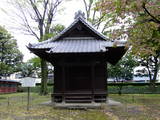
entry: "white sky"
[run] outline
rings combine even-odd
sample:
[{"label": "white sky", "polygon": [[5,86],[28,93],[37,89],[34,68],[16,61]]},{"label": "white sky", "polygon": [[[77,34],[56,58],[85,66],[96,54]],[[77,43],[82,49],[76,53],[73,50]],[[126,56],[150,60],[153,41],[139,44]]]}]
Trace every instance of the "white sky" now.
[{"label": "white sky", "polygon": [[[24,56],[23,61],[27,61],[29,59],[34,56],[33,54],[29,52],[29,50],[25,47],[30,43],[35,43],[37,42],[35,38],[31,36],[27,35],[24,35],[21,31],[21,30],[11,28],[17,25],[15,24],[17,23],[11,23],[11,17],[3,12],[2,13],[2,9],[0,9],[0,25],[5,27],[16,39],[18,44],[18,46],[20,50],[23,54]],[[60,13],[62,14],[57,15],[56,19],[56,23],[59,23],[65,25],[66,27],[73,22],[75,11],[76,13],[79,9],[80,10],[84,11],[83,1],[81,0],[70,0],[66,2],[65,2],[60,6],[64,8],[64,10]],[[6,13],[12,14],[12,7],[8,5],[7,0],[0,0],[0,8],[4,8],[3,9],[8,12]]]}]

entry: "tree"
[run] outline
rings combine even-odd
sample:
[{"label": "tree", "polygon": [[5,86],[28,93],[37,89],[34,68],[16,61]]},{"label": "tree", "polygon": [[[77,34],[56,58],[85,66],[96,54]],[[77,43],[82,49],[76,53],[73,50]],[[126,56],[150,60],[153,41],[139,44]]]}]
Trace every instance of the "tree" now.
[{"label": "tree", "polygon": [[[151,85],[151,87],[154,91],[155,84],[157,77],[158,71],[160,67],[160,44],[159,40],[160,36],[160,31],[157,31],[154,23],[140,23],[142,24],[137,23],[135,26],[135,29],[137,29],[137,33],[135,30],[130,30],[131,37],[132,36],[134,36],[130,39],[133,47],[133,53],[142,61],[140,61],[143,66],[147,66],[146,67],[148,71]],[[135,39],[137,40],[132,40]],[[142,52],[139,52],[140,51]]]},{"label": "tree", "polygon": [[0,76],[4,76],[5,77],[10,75],[11,74],[20,70],[20,66],[22,62],[23,56],[22,54],[18,49],[16,41],[6,29],[0,26]]},{"label": "tree", "polygon": [[[132,50],[135,55],[140,59],[143,64],[147,67],[150,74],[150,79],[151,87],[154,88],[158,70],[159,70],[160,64],[160,44],[159,40],[160,36],[160,11],[159,13],[160,1],[158,0],[103,0],[98,3],[99,4],[99,8],[98,9],[106,14],[109,14],[112,20],[113,24],[113,26],[119,25],[119,29],[118,29],[111,31],[111,35],[113,39],[120,37],[121,36],[122,38],[124,34],[128,36],[128,44],[132,46]],[[152,69],[153,77],[151,75],[151,71]]]},{"label": "tree", "polygon": [[133,78],[133,70],[137,65],[138,67],[138,63],[137,61],[131,53],[127,53],[116,65],[110,65],[109,63],[108,70],[108,76],[115,79],[116,82],[120,82],[122,80],[132,80]]},{"label": "tree", "polygon": [[[21,26],[22,28],[23,26],[23,31],[29,33],[29,34],[34,36],[40,42],[48,39],[53,36],[50,35],[50,29],[52,28],[53,20],[58,10],[59,5],[60,5],[63,0],[23,0],[25,1],[18,0],[14,0],[14,3],[13,3],[20,13],[18,16],[22,21],[23,22]],[[47,93],[47,78],[48,74],[47,69],[47,64],[45,60],[41,59],[41,73],[42,77],[41,84],[41,95],[46,95]],[[33,24],[37,26],[32,26]]]},{"label": "tree", "polygon": [[[108,77],[115,79],[114,81],[119,82],[124,82],[125,79],[125,81],[128,80],[132,80],[133,78],[133,69],[137,66],[139,65],[137,61],[131,53],[127,53],[116,65],[113,65],[109,64],[108,67]],[[120,84],[118,85],[119,91],[119,95],[121,95],[122,87],[122,85]]]},{"label": "tree", "polygon": [[33,77],[34,71],[35,73],[35,67],[34,69],[33,65],[28,62],[25,63],[24,62],[21,66],[21,69],[22,77]]},{"label": "tree", "polygon": [[40,71],[41,65],[41,59],[39,57],[35,57],[28,60],[28,61],[21,66],[22,75],[23,77],[32,76],[35,74],[39,76],[37,77],[41,77]]}]

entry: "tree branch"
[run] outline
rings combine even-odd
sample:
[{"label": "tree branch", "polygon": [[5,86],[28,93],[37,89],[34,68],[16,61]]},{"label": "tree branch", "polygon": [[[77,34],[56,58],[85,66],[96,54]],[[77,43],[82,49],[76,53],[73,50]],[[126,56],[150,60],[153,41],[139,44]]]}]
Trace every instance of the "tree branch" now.
[{"label": "tree branch", "polygon": [[92,5],[93,1],[91,2],[90,0],[88,7],[88,12],[87,10],[88,14],[88,19],[90,16],[90,12]]},{"label": "tree branch", "polygon": [[39,41],[39,39],[38,35],[34,32],[29,24],[28,20],[23,10],[23,9],[19,3],[17,3],[19,8],[20,8],[21,12],[23,16],[23,17],[18,16],[23,20],[23,21],[30,33],[31,32]]},{"label": "tree branch", "polygon": [[104,26],[101,32],[102,34],[106,28],[108,23],[113,20],[111,19],[107,21]]},{"label": "tree branch", "polygon": [[160,24],[160,20],[159,20],[154,16],[147,10],[145,2],[144,4],[143,2],[142,7],[147,14],[152,18],[154,22]]},{"label": "tree branch", "polygon": [[36,15],[38,20],[42,19],[42,17],[36,5],[35,4],[35,0],[29,0],[34,11]]},{"label": "tree branch", "polygon": [[47,7],[49,0],[46,1],[44,0],[44,10],[42,20],[44,22],[45,17],[47,9]]},{"label": "tree branch", "polygon": [[92,20],[95,21],[96,10],[94,8]]},{"label": "tree branch", "polygon": [[104,19],[105,15],[101,15],[99,19],[98,20],[97,24],[94,25],[97,27],[97,28],[98,30],[100,25],[103,21],[103,17]]},{"label": "tree branch", "polygon": [[45,34],[48,33],[49,33],[49,31],[53,18],[53,17],[55,14],[57,10],[58,5],[63,1],[60,0],[56,0],[55,4],[54,2],[53,4],[53,0],[52,2],[49,10],[47,21],[47,24],[45,28]]},{"label": "tree branch", "polygon": [[88,13],[88,8],[86,0],[83,0],[84,3],[87,16],[87,20],[89,18]]}]

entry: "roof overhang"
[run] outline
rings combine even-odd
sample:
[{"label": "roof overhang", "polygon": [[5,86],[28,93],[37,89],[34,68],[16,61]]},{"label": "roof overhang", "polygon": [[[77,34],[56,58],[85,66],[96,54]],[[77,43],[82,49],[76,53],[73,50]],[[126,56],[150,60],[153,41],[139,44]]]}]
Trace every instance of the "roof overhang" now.
[{"label": "roof overhang", "polygon": [[92,54],[90,55],[97,54],[105,54],[106,57],[105,58],[106,61],[114,65],[122,58],[125,53],[126,53],[127,49],[125,46],[119,46],[115,47],[106,47],[106,51],[104,52],[105,51],[97,52],[60,52],[62,53],[47,52],[51,50],[52,49],[44,48],[46,49],[42,49],[28,48],[28,49],[41,58],[46,60],[50,62],[52,62],[54,61],[52,60],[58,56],[74,55],[74,54],[78,55],[82,55],[83,53],[83,55],[87,54],[85,55]]}]

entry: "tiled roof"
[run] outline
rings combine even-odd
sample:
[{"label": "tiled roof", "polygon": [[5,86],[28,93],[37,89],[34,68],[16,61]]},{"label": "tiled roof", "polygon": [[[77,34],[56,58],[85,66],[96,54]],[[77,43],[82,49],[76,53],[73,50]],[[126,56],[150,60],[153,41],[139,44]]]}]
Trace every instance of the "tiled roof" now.
[{"label": "tiled roof", "polygon": [[33,45],[30,46],[30,48],[39,49],[50,49],[50,50],[46,52],[53,53],[80,53],[97,52],[105,52],[107,51],[107,47],[113,47],[114,45],[117,46],[124,46],[124,44],[122,43],[118,43],[102,40],[97,40],[91,37],[70,37],[57,41],[43,42]]},{"label": "tiled roof", "polygon": [[18,81],[14,80],[1,79],[0,80],[2,82],[11,82],[20,83]]}]

